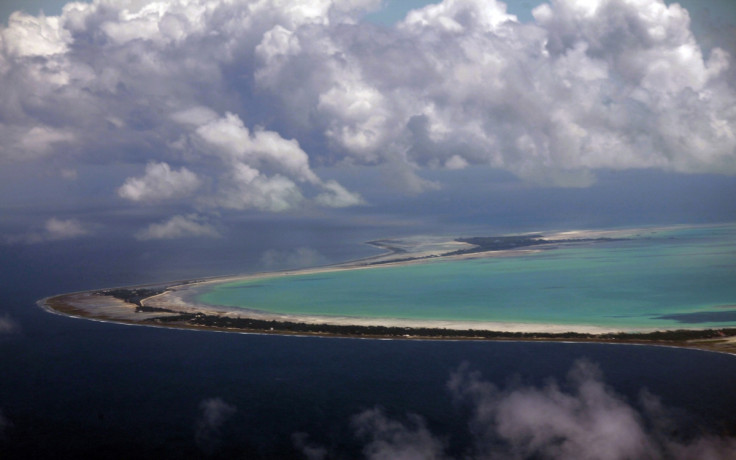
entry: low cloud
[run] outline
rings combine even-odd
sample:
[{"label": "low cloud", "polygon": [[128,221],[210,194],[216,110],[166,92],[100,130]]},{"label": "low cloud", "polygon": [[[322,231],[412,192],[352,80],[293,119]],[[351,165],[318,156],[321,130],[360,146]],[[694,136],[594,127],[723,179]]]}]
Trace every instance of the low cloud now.
[{"label": "low cloud", "polygon": [[220,236],[219,232],[210,224],[205,221],[202,217],[192,214],[184,216],[177,215],[162,223],[152,224],[147,228],[137,233],[136,238],[140,240],[165,239],[171,239],[191,237],[201,237],[216,238]]},{"label": "low cloud", "polygon": [[424,459],[428,460],[444,458],[444,444],[429,431],[422,418],[416,415],[410,415],[408,423],[404,423],[390,419],[379,409],[372,409],[353,417],[352,424],[357,436],[368,442],[362,451],[367,459],[376,460],[402,459],[406,460],[417,459]]},{"label": "low cloud", "polygon": [[200,185],[200,181],[196,175],[184,167],[177,171],[171,169],[167,163],[159,163],[151,162],[146,166],[145,175],[141,177],[128,178],[118,190],[118,195],[131,201],[144,202],[150,202],[182,197],[192,194]]},{"label": "low cloud", "polygon": [[221,428],[237,411],[236,407],[228,404],[220,398],[211,398],[202,401],[199,406],[201,413],[199,418],[196,423],[195,432],[195,441],[198,447],[207,455],[212,455],[218,451],[222,443],[221,434]]},{"label": "low cloud", "polygon": [[66,219],[66,220],[51,218],[45,222],[45,232],[44,237],[51,240],[57,240],[75,238],[86,235],[90,232],[82,223],[75,219]]},{"label": "low cloud", "polygon": [[61,145],[72,143],[76,138],[73,134],[62,130],[39,125],[31,127],[27,130],[15,128],[7,128],[3,130],[3,125],[0,123],[0,132],[4,131],[7,135],[16,138],[16,143],[4,146],[0,143],[0,160],[4,155],[9,159],[17,161],[29,161],[38,160],[53,154],[55,148]]},{"label": "low cloud", "polygon": [[568,458],[624,459],[629,458],[660,458],[662,452],[654,437],[645,428],[643,416],[603,383],[597,367],[585,361],[578,361],[570,373],[568,379],[569,390],[565,391],[555,381],[542,388],[526,387],[503,390],[481,380],[478,375],[463,368],[451,376],[449,387],[454,397],[471,405],[473,412],[470,428],[477,437],[476,453],[481,457],[505,456],[534,457],[559,459]]},{"label": "low cloud", "polygon": [[635,458],[669,458],[678,459],[699,458],[724,459],[736,457],[736,439],[706,436],[687,441],[672,437],[672,427],[677,425],[677,420],[661,406],[657,398],[646,392],[641,393],[638,409],[605,384],[598,366],[582,359],[572,367],[564,386],[554,381],[543,387],[521,387],[502,389],[482,380],[480,375],[463,366],[451,376],[448,387],[455,399],[470,406],[472,410],[470,427],[476,442],[474,457],[479,458],[514,458],[589,459],[613,460]]},{"label": "low cloud", "polygon": [[[636,403],[632,403],[605,384],[598,366],[584,360],[575,363],[564,383],[552,381],[541,387],[513,385],[507,388],[500,388],[487,381],[464,365],[451,375],[447,386],[456,404],[470,409],[469,429],[472,442],[461,458],[482,460],[539,458],[553,460],[622,460],[636,458],[698,459],[725,460],[736,458],[736,439],[702,434],[686,439],[676,434],[686,432],[680,418],[662,405],[660,399],[643,390]],[[380,409],[369,409],[353,417],[351,425],[357,438],[365,442],[363,453],[368,460],[401,459],[452,459],[447,452],[448,438],[430,432],[422,416],[410,415],[401,420],[389,417]]]},{"label": "low cloud", "polygon": [[295,448],[308,460],[323,460],[327,455],[327,449],[318,445],[309,442],[307,433],[294,433],[292,436],[292,442]]},{"label": "low cloud", "polygon": [[91,226],[83,223],[76,219],[61,219],[53,217],[45,221],[42,230],[32,230],[25,234],[7,235],[3,236],[4,241],[8,244],[33,244],[54,241],[73,239],[89,235],[92,233]]},{"label": "low cloud", "polygon": [[351,192],[335,181],[328,181],[321,184],[324,191],[315,198],[316,203],[328,207],[340,208],[360,205],[365,203],[361,196],[359,194]]},{"label": "low cloud", "polygon": [[0,337],[17,333],[20,329],[19,325],[13,319],[6,315],[1,317],[0,318]]}]

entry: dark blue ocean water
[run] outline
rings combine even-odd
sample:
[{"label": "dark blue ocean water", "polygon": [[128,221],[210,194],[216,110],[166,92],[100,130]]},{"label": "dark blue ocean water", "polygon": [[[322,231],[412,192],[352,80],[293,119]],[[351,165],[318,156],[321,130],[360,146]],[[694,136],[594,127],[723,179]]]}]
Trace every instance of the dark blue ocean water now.
[{"label": "dark blue ocean water", "polygon": [[[34,305],[39,298],[61,292],[169,278],[182,264],[172,264],[171,272],[134,271],[135,261],[123,248],[108,251],[105,259],[94,256],[101,248],[77,246],[4,249],[0,297],[0,317],[14,323],[16,331],[0,334],[0,458],[77,458],[83,456],[102,458],[195,458],[208,456],[227,458],[305,458],[292,439],[299,432],[334,458],[358,458],[368,442],[357,434],[352,417],[378,406],[390,418],[406,422],[408,413],[420,415],[432,434],[445,440],[447,452],[458,458],[471,449],[470,408],[454,402],[446,383],[463,362],[500,388],[523,384],[541,389],[551,378],[561,382],[577,360],[584,358],[599,366],[606,384],[637,411],[640,392],[644,389],[657,396],[670,411],[676,434],[685,438],[707,432],[736,437],[736,357],[696,351],[636,346],[516,343],[380,341],[245,335],[133,327],[67,318],[46,313]],[[206,423],[206,401],[213,407],[226,407]],[[110,258],[120,261],[117,268],[110,268]]]}]

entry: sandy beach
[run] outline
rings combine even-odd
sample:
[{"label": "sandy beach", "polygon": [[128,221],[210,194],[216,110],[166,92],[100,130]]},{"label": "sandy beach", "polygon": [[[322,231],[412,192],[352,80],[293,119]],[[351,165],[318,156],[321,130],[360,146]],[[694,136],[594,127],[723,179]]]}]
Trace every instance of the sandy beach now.
[{"label": "sandy beach", "polygon": [[[279,272],[229,276],[198,280],[191,280],[156,286],[137,286],[64,294],[39,301],[40,306],[56,313],[83,318],[139,325],[220,330],[239,332],[391,338],[462,339],[504,339],[600,341],[673,345],[736,353],[736,330],[722,330],[712,333],[696,328],[685,329],[687,336],[670,334],[674,339],[663,340],[656,329],[615,328],[591,324],[560,324],[509,322],[380,318],[279,314],[218,305],[203,304],[196,299],[204,288],[217,284],[294,275],[317,274],[348,270],[369,270],[373,268],[423,263],[440,258],[444,260],[497,257],[518,257],[544,250],[560,243],[554,242],[524,248],[446,255],[458,249],[473,246],[453,240],[430,237],[416,237],[397,240],[383,240],[369,243],[388,251],[381,255],[331,266]],[[651,228],[601,231],[569,231],[552,233],[545,237],[551,240],[565,240],[566,244],[598,238],[616,238],[653,233],[664,230]],[[116,297],[111,292],[132,292],[145,289],[145,297],[133,301]]]}]

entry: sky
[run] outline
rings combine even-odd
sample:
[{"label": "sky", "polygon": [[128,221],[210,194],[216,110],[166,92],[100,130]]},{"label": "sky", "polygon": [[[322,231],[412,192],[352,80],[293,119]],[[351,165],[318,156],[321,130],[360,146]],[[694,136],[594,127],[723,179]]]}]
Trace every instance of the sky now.
[{"label": "sky", "polygon": [[30,245],[117,237],[131,245],[165,241],[226,240],[237,237],[239,227],[255,221],[288,221],[292,229],[319,221],[348,226],[375,225],[407,231],[440,231],[460,225],[497,228],[588,226],[735,221],[736,204],[736,8],[727,0],[673,3],[656,0],[535,1],[449,0],[436,4],[425,1],[327,0],[230,2],[215,0],[100,0],[72,3],[40,1],[2,2],[0,14],[0,194],[0,245]]}]

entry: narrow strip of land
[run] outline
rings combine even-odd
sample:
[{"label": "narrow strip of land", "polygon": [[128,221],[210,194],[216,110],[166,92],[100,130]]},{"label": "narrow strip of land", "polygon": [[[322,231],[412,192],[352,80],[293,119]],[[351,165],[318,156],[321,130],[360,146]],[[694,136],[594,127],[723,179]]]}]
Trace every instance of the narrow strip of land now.
[{"label": "narrow strip of land", "polygon": [[38,301],[41,306],[51,311],[69,316],[130,324],[249,333],[395,339],[464,340],[509,340],[629,343],[685,347],[736,354],[736,328],[660,330],[620,330],[591,325],[567,325],[519,323],[443,321],[285,315],[196,303],[192,292],[203,285],[258,277],[327,272],[338,270],[358,270],[393,264],[419,263],[439,257],[450,259],[474,257],[509,257],[561,245],[593,243],[621,238],[621,233],[604,233],[566,232],[550,237],[534,234],[482,238],[381,240],[370,243],[388,250],[387,254],[335,266],[298,271],[186,281],[169,284],[116,288],[59,295]]},{"label": "narrow strip of land", "polygon": [[[193,309],[182,310],[175,307],[170,308],[146,306],[131,298],[131,302],[110,296],[101,291],[61,295],[42,300],[40,305],[59,313],[77,317],[129,324],[248,333],[385,339],[426,340],[481,340],[502,341],[506,340],[617,343],[675,346],[736,354],[736,328],[708,329],[687,329],[639,332],[576,332],[574,326],[565,332],[550,332],[549,328],[528,324],[520,330],[514,330],[499,323],[500,327],[505,329],[494,330],[479,328],[467,329],[402,325],[382,325],[339,324],[327,322],[307,322],[272,319],[260,319],[256,317],[237,315],[230,312],[215,313]],[[117,289],[115,295],[126,295],[125,290]]]}]

